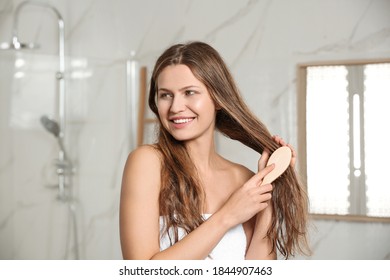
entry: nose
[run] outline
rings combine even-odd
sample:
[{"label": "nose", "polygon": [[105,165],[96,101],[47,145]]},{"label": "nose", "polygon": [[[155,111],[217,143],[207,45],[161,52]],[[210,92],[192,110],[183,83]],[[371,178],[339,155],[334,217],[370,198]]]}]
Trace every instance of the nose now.
[{"label": "nose", "polygon": [[175,95],[172,100],[172,102],[170,108],[170,112],[173,113],[178,113],[184,111],[186,108],[186,103],[184,97],[180,95]]}]

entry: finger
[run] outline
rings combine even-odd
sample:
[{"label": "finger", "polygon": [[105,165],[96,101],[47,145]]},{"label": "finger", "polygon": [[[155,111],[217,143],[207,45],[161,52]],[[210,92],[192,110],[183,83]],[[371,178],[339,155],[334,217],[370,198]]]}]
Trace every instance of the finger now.
[{"label": "finger", "polygon": [[269,193],[273,190],[273,185],[271,184],[265,184],[263,185],[258,188],[260,193],[260,194]]},{"label": "finger", "polygon": [[265,209],[268,205],[272,203],[271,201],[272,199],[272,194],[269,192],[262,194],[258,196],[259,208],[260,206],[261,210]]},{"label": "finger", "polygon": [[267,202],[263,202],[261,203],[260,203],[259,207],[259,211],[257,212],[260,212],[267,208],[269,203]]},{"label": "finger", "polygon": [[297,153],[291,144],[287,144],[287,146],[291,149],[292,155],[291,162],[290,160],[290,165],[291,167],[295,167],[296,162],[297,158]]},{"label": "finger", "polygon": [[251,190],[250,197],[251,197],[257,202],[261,202],[269,200],[272,198],[272,191],[273,187],[271,184],[267,184],[255,188]]},{"label": "finger", "polygon": [[283,138],[278,135],[274,135],[273,138],[275,142],[282,146],[286,146],[287,144],[283,139]]},{"label": "finger", "polygon": [[297,154],[295,150],[292,145],[285,142],[280,136],[276,135],[274,135],[273,138],[275,142],[282,146],[287,146],[291,149],[292,153],[292,157],[290,162],[290,166],[293,167],[295,167],[296,162],[297,158]]},{"label": "finger", "polygon": [[296,150],[294,148],[291,144],[287,144],[287,146],[291,149],[292,153],[292,157],[295,157],[296,159],[297,155]]},{"label": "finger", "polygon": [[272,137],[275,142],[279,144],[279,136],[277,135],[273,135]]},{"label": "finger", "polygon": [[272,196],[271,193],[264,193],[266,194],[261,194],[259,197],[259,201],[260,203],[269,202],[267,201],[271,200]]},{"label": "finger", "polygon": [[265,148],[264,147],[263,153],[262,153],[260,158],[258,162],[258,171],[259,171],[265,168],[269,158],[270,154],[269,149]]},{"label": "finger", "polygon": [[250,180],[253,180],[256,185],[258,185],[262,182],[263,178],[275,168],[275,164],[274,163],[265,167],[265,168],[261,170],[253,176]]}]

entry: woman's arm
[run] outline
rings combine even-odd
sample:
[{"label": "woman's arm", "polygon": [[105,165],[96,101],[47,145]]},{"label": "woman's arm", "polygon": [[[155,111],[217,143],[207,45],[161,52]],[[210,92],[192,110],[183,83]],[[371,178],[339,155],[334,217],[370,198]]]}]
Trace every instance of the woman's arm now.
[{"label": "woman's arm", "polygon": [[264,176],[272,170],[273,166],[267,167],[255,175],[231,196],[224,206],[196,229],[181,240],[165,250],[160,252],[159,245],[159,213],[158,200],[160,188],[160,160],[156,151],[151,147],[145,146],[138,149],[130,154],[125,167],[123,176],[120,211],[120,230],[123,259],[205,259],[230,228],[248,220],[268,205],[264,203],[270,199],[269,191],[272,186],[257,187]]},{"label": "woman's arm", "polygon": [[158,199],[160,187],[160,160],[157,153],[153,147],[149,146],[142,146],[131,153],[128,158],[123,172],[120,202],[120,235],[122,254],[124,259],[150,259],[155,253],[159,251],[159,218]]},{"label": "woman's arm", "polygon": [[271,224],[272,218],[272,205],[270,205],[265,209],[257,214],[254,220],[254,228],[252,237],[246,253],[246,259],[272,260],[277,258],[276,252],[272,249],[272,243],[267,236],[267,232]]},{"label": "woman's arm", "polygon": [[[271,240],[267,237],[267,233],[271,225],[273,212],[273,207],[271,203],[267,208],[257,214],[253,220],[254,228],[252,237],[247,251],[246,258],[249,259],[277,259],[277,254],[273,249]],[[283,146],[287,146],[291,149],[292,153],[292,158],[290,164],[293,168],[295,166],[297,155],[295,149],[291,145],[286,143],[281,137],[276,135],[272,137],[279,145]],[[259,161],[259,171],[265,168],[269,158],[270,154],[268,150],[264,150]]]},{"label": "woman's arm", "polygon": [[[252,220],[252,227],[253,229],[252,234],[246,254],[246,259],[276,259],[276,253],[272,249],[272,243],[267,236],[267,232],[271,224],[272,220],[272,204],[270,203],[265,209],[257,214]],[[264,150],[263,154],[262,154],[258,164],[258,168],[259,172],[265,168],[268,161],[270,155],[268,150]]]}]

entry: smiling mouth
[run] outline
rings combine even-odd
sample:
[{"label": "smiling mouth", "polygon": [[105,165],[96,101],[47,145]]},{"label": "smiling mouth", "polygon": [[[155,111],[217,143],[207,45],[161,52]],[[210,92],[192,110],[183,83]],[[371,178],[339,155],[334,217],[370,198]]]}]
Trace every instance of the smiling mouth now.
[{"label": "smiling mouth", "polygon": [[195,118],[184,118],[180,119],[176,119],[170,120],[174,123],[177,124],[181,124],[190,122]]}]

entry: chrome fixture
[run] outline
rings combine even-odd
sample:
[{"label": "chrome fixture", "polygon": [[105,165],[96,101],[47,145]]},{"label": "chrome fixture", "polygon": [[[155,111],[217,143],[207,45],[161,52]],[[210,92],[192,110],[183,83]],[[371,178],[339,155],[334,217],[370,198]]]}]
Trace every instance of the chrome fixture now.
[{"label": "chrome fixture", "polygon": [[42,116],[40,119],[42,124],[48,132],[52,133],[55,137],[59,137],[59,133],[60,129],[58,123],[55,121],[51,119],[47,116]]},{"label": "chrome fixture", "polygon": [[38,45],[34,43],[23,43],[19,40],[18,33],[18,28],[19,16],[23,8],[29,5],[47,9],[53,12],[57,16],[58,32],[58,51],[59,67],[55,75],[57,81],[58,105],[58,122],[51,119],[46,116],[42,116],[40,120],[45,129],[52,134],[58,139],[59,149],[58,159],[55,163],[58,177],[58,199],[68,205],[73,225],[74,235],[74,250],[76,259],[79,259],[78,243],[77,236],[77,229],[75,203],[70,193],[70,183],[71,175],[73,172],[72,164],[66,154],[64,146],[65,126],[66,122],[65,115],[65,82],[64,78],[65,68],[65,54],[64,21],[58,10],[54,7],[45,3],[34,1],[22,1],[16,8],[14,12],[12,35],[12,39],[10,43],[0,43],[0,50],[15,50],[34,49],[38,48]]},{"label": "chrome fixture", "polygon": [[[30,49],[34,49],[39,48],[39,45],[38,45],[34,43],[20,43],[19,41],[12,41],[11,43],[5,42],[1,43],[0,45],[0,49],[2,50],[6,50],[10,49],[11,50]],[[17,40],[17,36],[16,39]]]},{"label": "chrome fixture", "polygon": [[[0,43],[0,49],[5,50],[9,49],[11,50],[34,49],[38,47],[38,45],[34,43],[22,43],[18,37],[19,19],[20,14],[24,7],[29,6],[29,5],[43,8],[51,10],[57,16],[58,30],[58,50],[59,68],[55,75],[58,85],[58,115],[59,121],[56,128],[56,137],[58,138],[60,145],[58,162],[62,165],[66,161],[64,147],[65,115],[65,83],[64,79],[65,65],[65,50],[64,27],[64,21],[61,15],[57,9],[49,4],[33,1],[23,1],[15,9],[13,20],[12,39],[10,43]],[[66,183],[65,172],[58,172],[58,178],[59,200],[66,200],[67,198],[65,194]],[[44,124],[42,118],[41,120],[45,127],[49,124],[46,119]]]},{"label": "chrome fixture", "polygon": [[[47,116],[42,116],[40,119],[41,123],[46,130],[52,134],[57,138],[59,147],[63,154],[63,158],[61,161],[60,159],[55,162],[56,170],[58,176],[63,176],[72,175],[74,172],[72,164],[69,159],[66,152],[62,139],[59,137],[60,133],[60,128],[57,122],[51,119]],[[59,185],[59,194],[58,198],[61,200],[70,200],[70,195],[66,193],[66,187],[65,189],[66,181],[64,185]],[[63,186],[65,188],[60,188]]]},{"label": "chrome fixture", "polygon": [[67,160],[68,160],[64,145],[63,141],[64,140],[59,137],[60,133],[60,127],[58,123],[54,120],[51,119],[47,116],[45,115],[40,118],[41,123],[46,130],[52,134],[58,139],[58,143],[60,148],[63,152],[64,159]]}]

